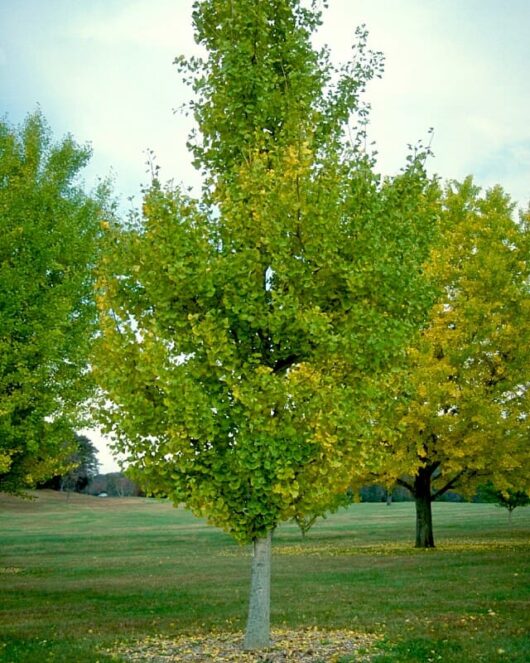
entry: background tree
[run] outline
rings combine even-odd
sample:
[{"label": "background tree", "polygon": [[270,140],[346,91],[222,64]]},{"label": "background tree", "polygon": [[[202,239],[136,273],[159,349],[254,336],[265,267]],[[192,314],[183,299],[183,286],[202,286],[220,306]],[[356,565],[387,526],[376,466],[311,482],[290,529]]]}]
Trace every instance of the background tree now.
[{"label": "background tree", "polygon": [[479,488],[478,493],[478,497],[480,501],[494,502],[499,506],[507,509],[510,523],[512,519],[512,512],[518,507],[530,505],[530,497],[528,493],[523,491],[506,490],[502,491],[498,490],[490,483]]},{"label": "background tree", "polygon": [[[42,488],[50,488],[55,490],[81,492],[85,490],[91,480],[97,476],[99,469],[99,462],[97,458],[98,451],[94,444],[85,436],[74,433],[74,439],[75,449],[68,457],[66,461],[70,469],[62,475],[57,475],[39,486]],[[71,443],[67,446],[71,447]]]},{"label": "background tree", "polygon": [[36,113],[29,116],[19,131],[0,121],[0,365],[0,491],[16,493],[66,469],[68,456],[75,448],[73,431],[80,422],[80,404],[90,392],[90,377],[87,371],[87,358],[95,323],[96,310],[92,293],[98,232],[105,195],[103,190],[91,199],[75,183],[75,178],[89,159],[89,149],[78,146],[70,136],[57,145],[52,143],[49,130],[41,114]]},{"label": "background tree", "polygon": [[[102,264],[100,286],[102,333],[98,349],[97,376],[112,406],[103,412],[107,429],[113,432],[131,473],[149,492],[169,495],[175,504],[182,503],[244,543],[253,542],[254,552],[246,648],[266,647],[269,640],[270,541],[273,530],[283,520],[323,513],[346,491],[352,476],[380,463],[383,450],[371,447],[370,410],[383,395],[388,367],[402,355],[403,346],[424,315],[430,294],[421,273],[437,208],[438,189],[425,177],[420,154],[413,156],[399,177],[383,181],[375,174],[373,158],[364,151],[365,110],[358,101],[366,82],[381,71],[381,57],[366,50],[366,34],[359,30],[354,62],[335,72],[325,54],[313,51],[309,38],[321,20],[318,11],[303,8],[297,0],[240,1],[218,0],[195,3],[194,20],[196,40],[207,48],[207,60],[185,62],[196,96],[192,104],[200,133],[190,144],[205,181],[201,201],[154,180],[144,199],[143,214],[124,230],[109,230],[109,253]],[[347,138],[351,115],[355,117],[353,145]]]},{"label": "background tree", "polygon": [[471,498],[480,483],[489,480],[501,491],[530,491],[529,403],[530,329],[530,236],[527,216],[522,216],[519,223],[512,219],[514,207],[499,186],[482,195],[469,178],[464,182],[450,186],[445,195],[440,242],[432,251],[425,270],[438,287],[439,297],[431,311],[428,325],[409,349],[409,364],[402,401],[395,401],[399,430],[398,440],[388,445],[396,455],[416,459],[417,471],[409,476],[396,477],[399,484],[409,489],[415,499],[417,516],[416,547],[434,547],[431,503],[453,487]]}]

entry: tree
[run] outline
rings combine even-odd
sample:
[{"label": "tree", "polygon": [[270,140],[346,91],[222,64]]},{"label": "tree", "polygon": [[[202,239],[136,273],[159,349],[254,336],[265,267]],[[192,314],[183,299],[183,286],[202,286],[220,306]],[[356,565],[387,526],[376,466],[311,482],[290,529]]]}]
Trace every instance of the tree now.
[{"label": "tree", "polygon": [[527,492],[508,490],[506,493],[502,491],[497,491],[496,497],[496,501],[499,506],[507,509],[509,514],[509,520],[511,523],[512,514],[513,510],[518,507],[530,505],[530,497]]},{"label": "tree", "polygon": [[68,136],[59,144],[52,144],[50,132],[41,114],[36,113],[29,116],[19,131],[4,122],[0,122],[0,210],[2,229],[0,240],[0,491],[17,493],[67,469],[68,456],[75,448],[73,431],[80,422],[80,404],[90,392],[90,377],[87,370],[87,359],[91,338],[94,332],[96,309],[92,293],[101,210],[105,195],[103,189],[94,197],[87,197],[75,183],[75,178],[89,159],[90,152]]},{"label": "tree", "polygon": [[85,436],[74,433],[75,450],[67,457],[66,462],[69,467],[68,471],[61,475],[57,475],[40,486],[43,488],[50,488],[55,490],[81,492],[86,488],[91,480],[98,474],[99,466],[99,462],[97,458],[98,451],[94,444]]},{"label": "tree", "polygon": [[512,519],[512,513],[516,507],[526,506],[530,504],[530,497],[527,492],[510,490],[502,491],[498,490],[490,483],[479,488],[478,495],[481,500],[490,502],[494,502],[499,506],[507,509],[510,523]]},{"label": "tree", "polygon": [[453,184],[446,191],[440,241],[432,251],[425,271],[438,287],[439,296],[430,313],[428,324],[408,350],[409,363],[400,395],[394,402],[399,436],[389,447],[398,457],[416,459],[416,472],[395,478],[399,484],[409,489],[416,501],[416,547],[434,547],[431,503],[453,487],[470,497],[479,484],[489,480],[503,493],[515,490],[530,493],[529,404],[530,326],[530,239],[528,216],[522,216],[518,224],[512,217],[514,207],[499,186],[483,194],[469,178],[461,184]]},{"label": "tree", "polygon": [[[231,534],[238,542],[254,544],[251,592],[245,646],[253,650],[269,643],[270,544],[272,532],[281,521],[293,518],[306,523],[341,500],[353,477],[380,463],[382,451],[371,446],[370,410],[383,395],[388,367],[401,357],[404,345],[423,316],[431,294],[420,274],[437,213],[438,188],[427,179],[422,165],[424,153],[413,154],[400,176],[382,181],[374,172],[374,160],[364,147],[365,110],[358,99],[367,82],[381,71],[381,57],[366,50],[366,34],[359,30],[354,62],[334,72],[325,53],[313,51],[309,38],[320,22],[320,12],[303,8],[298,0],[205,1],[194,5],[195,39],[208,50],[207,60],[177,61],[188,71],[196,95],[192,106],[200,131],[190,145],[205,182],[200,201],[171,185],[162,187],[155,177],[145,194],[142,217],[132,219],[127,227],[109,229],[109,252],[102,264],[99,285],[102,332],[95,367],[104,393],[101,412],[106,430],[115,436],[117,448],[125,454],[129,472],[148,492],[167,495]],[[350,117],[356,117],[353,144],[347,140]]]}]

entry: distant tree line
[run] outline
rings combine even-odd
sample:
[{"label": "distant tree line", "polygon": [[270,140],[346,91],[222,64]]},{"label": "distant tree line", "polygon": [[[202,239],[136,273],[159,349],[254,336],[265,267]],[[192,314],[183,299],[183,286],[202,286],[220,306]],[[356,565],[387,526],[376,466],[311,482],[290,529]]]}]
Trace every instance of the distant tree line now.
[{"label": "distant tree line", "polygon": [[[409,490],[401,486],[396,486],[392,489],[388,490],[382,486],[378,485],[369,485],[362,488],[359,493],[361,502],[385,502],[389,503],[396,502],[406,502],[415,501]],[[444,495],[439,498],[439,501],[450,502],[464,502],[469,500],[457,492],[451,491],[447,491]],[[485,497],[479,489],[472,501],[483,502],[491,502],[492,500]]]},{"label": "distant tree line", "polygon": [[99,474],[93,477],[83,492],[92,495],[98,495],[105,494],[111,497],[133,497],[145,495],[134,481],[131,480],[122,473],[118,472]]},{"label": "distant tree line", "polygon": [[74,481],[75,472],[64,477],[58,476],[39,486],[41,488],[46,488],[59,491],[81,493],[95,496],[104,494],[110,497],[128,497],[145,496],[137,484],[120,472],[97,474],[86,480],[86,478],[80,481]]},{"label": "distant tree line", "polygon": [[86,436],[75,434],[74,439],[73,450],[66,460],[66,471],[53,477],[46,481],[39,484],[39,488],[68,492],[74,492],[95,495],[105,494],[109,496],[126,497],[144,495],[138,485],[128,478],[122,472],[116,472],[100,474],[99,469],[100,464],[97,458],[98,449]]},{"label": "distant tree line", "polygon": [[[444,502],[458,502],[493,503],[500,507],[507,509],[510,522],[514,510],[518,507],[530,505],[530,498],[526,492],[508,489],[504,491],[496,489],[493,483],[489,482],[478,487],[472,499],[455,491],[447,491],[437,500]],[[371,503],[386,502],[389,506],[393,502],[409,502],[415,499],[409,490],[399,485],[390,490],[380,485],[369,485],[360,489],[359,494],[361,502]],[[302,526],[301,530],[305,533]]]}]

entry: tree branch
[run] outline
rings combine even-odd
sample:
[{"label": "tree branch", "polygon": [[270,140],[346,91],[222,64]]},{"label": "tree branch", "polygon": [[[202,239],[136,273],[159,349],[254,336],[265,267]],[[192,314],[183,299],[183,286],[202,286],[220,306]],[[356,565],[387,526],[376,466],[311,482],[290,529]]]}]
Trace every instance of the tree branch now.
[{"label": "tree branch", "polygon": [[[452,479],[446,483],[443,487],[438,490],[430,497],[433,502],[446,492],[455,486],[462,476],[466,474],[466,470],[464,468]],[[474,474],[473,472],[468,476],[473,476]]]},{"label": "tree branch", "polygon": [[396,481],[397,484],[405,488],[410,491],[413,496],[414,494],[414,489],[413,485],[402,479],[398,478]]},{"label": "tree branch", "polygon": [[283,359],[279,359],[272,367],[273,373],[278,373],[282,371],[286,370],[292,366],[300,361],[299,355],[292,354],[287,357]]}]

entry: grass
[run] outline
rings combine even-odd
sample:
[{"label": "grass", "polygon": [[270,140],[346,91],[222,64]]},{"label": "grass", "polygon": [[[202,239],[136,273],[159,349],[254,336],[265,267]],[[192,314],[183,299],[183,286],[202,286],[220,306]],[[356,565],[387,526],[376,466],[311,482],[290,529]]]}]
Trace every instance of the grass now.
[{"label": "grass", "polygon": [[[124,660],[114,653],[117,643],[129,643],[151,636],[170,638],[185,633],[196,634],[244,629],[250,562],[249,550],[235,545],[228,536],[164,502],[138,498],[99,498],[42,491],[33,503],[0,495],[0,661],[12,663],[63,662],[88,663]],[[530,607],[530,508],[516,509],[510,527],[506,512],[490,504],[434,504],[436,550],[420,551],[413,549],[414,512],[412,503],[354,505],[318,523],[304,540],[295,526],[286,524],[275,533],[273,564],[272,625],[282,628],[317,626],[326,629],[350,629],[383,636],[376,663],[442,661],[446,663],[498,662],[525,663],[530,659],[529,621]]]}]

